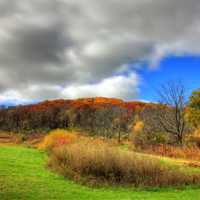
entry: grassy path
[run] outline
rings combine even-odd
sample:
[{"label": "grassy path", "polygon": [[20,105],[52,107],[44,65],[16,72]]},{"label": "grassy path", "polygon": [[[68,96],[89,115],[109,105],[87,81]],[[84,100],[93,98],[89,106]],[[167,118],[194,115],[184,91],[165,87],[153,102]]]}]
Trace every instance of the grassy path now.
[{"label": "grassy path", "polygon": [[22,147],[5,146],[1,145],[0,148],[0,200],[33,200],[31,199],[40,200],[88,200],[157,200],[164,200],[162,199],[171,200],[200,200],[200,189],[189,187],[183,190],[172,189],[142,190],[141,191],[132,189],[116,188],[109,188],[93,189],[76,184],[70,181],[65,180],[64,178],[49,171],[45,168],[45,163],[47,158],[45,154],[33,149],[30,149]]}]

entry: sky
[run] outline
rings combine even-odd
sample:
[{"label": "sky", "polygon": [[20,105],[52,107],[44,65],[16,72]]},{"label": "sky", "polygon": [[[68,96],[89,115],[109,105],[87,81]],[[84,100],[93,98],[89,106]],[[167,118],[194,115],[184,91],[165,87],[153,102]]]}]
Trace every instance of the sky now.
[{"label": "sky", "polygon": [[179,82],[179,81],[183,83],[186,90],[186,94],[188,98],[191,95],[193,91],[199,88],[200,88],[200,57],[188,55],[189,56],[185,56],[177,57],[171,56],[167,57],[160,61],[158,68],[155,70],[148,70],[148,68],[141,69],[138,73],[140,74],[142,80],[141,82],[140,89],[141,91],[139,97],[141,99],[147,99],[150,101],[157,101],[158,99],[157,91],[162,84],[167,84],[168,82],[175,81]]},{"label": "sky", "polygon": [[156,101],[155,89],[165,81],[182,79],[187,87],[189,93],[200,86],[200,82],[198,78],[200,74],[200,11],[200,0],[194,0],[111,0],[56,0],[52,1],[46,0],[0,0],[0,103],[15,103],[20,104],[59,98],[70,99],[84,97],[93,97],[100,96],[121,98],[125,100],[135,100]]}]

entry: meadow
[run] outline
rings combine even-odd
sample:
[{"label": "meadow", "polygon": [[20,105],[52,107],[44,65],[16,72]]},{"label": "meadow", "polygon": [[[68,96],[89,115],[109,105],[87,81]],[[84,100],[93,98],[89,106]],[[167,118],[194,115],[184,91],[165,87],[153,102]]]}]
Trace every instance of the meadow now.
[{"label": "meadow", "polygon": [[[118,200],[149,200],[178,199],[189,200],[200,199],[200,190],[198,186],[167,187],[150,187],[146,188],[115,185],[93,186],[82,185],[82,184],[75,182],[51,170],[47,165],[48,159],[49,161],[48,155],[45,151],[35,148],[31,148],[23,145],[1,144],[0,147],[0,199],[6,200],[31,199],[54,199],[87,200],[85,199],[98,200],[102,199],[111,200],[113,199]],[[179,169],[179,170],[186,174],[200,174],[200,168],[192,167],[186,165],[186,161],[181,159],[176,159],[156,156],[140,153],[137,155],[144,159],[155,157],[154,158],[158,159],[161,164],[175,170]],[[128,151],[123,146],[119,146],[121,151]]]}]

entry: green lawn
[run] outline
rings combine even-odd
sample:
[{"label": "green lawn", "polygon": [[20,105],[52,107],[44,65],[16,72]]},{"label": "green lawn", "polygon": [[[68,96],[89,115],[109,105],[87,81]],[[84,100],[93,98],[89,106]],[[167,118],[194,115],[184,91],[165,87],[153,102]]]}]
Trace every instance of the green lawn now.
[{"label": "green lawn", "polygon": [[45,168],[46,159],[47,159],[46,155],[36,150],[18,146],[2,146],[0,148],[0,200],[13,200],[17,199],[29,200],[33,199],[38,200],[47,200],[51,199],[66,200],[132,200],[176,200],[174,199],[183,200],[200,200],[200,189],[189,187],[181,190],[175,189],[167,189],[141,190],[122,188],[108,188],[94,189],[82,186],[79,185],[67,180],[62,177],[51,172]]}]

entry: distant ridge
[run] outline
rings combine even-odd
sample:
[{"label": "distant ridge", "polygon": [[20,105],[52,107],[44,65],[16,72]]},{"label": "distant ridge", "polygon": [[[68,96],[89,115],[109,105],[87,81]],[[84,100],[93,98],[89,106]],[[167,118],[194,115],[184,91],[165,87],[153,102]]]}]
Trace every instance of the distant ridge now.
[{"label": "distant ridge", "polygon": [[137,100],[127,101],[118,98],[98,97],[93,97],[89,98],[85,98],[69,99],[63,99],[47,100],[39,102],[33,101],[28,102],[24,102],[14,101],[15,100],[5,102],[1,104],[1,102],[0,101],[0,106],[3,107],[14,107],[12,106],[19,107],[17,106],[30,108],[37,109],[42,109],[42,110],[48,107],[55,107],[53,106],[66,107],[70,106],[73,107],[79,107],[86,106],[97,107],[101,106],[106,105],[120,106],[125,107],[129,109],[134,109],[137,107],[143,107],[147,105],[152,105],[153,103],[142,101]]}]

